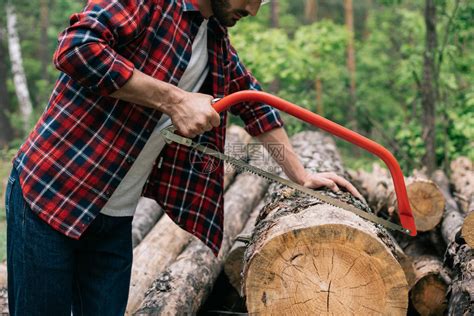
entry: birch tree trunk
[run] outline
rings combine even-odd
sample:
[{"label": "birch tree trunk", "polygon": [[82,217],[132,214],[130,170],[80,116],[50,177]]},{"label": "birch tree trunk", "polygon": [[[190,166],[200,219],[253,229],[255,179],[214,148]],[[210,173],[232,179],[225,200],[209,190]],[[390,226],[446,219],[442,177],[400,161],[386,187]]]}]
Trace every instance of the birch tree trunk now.
[{"label": "birch tree trunk", "polygon": [[7,85],[7,78],[8,74],[7,67],[7,56],[5,44],[6,32],[3,26],[0,26],[0,126],[2,126],[2,130],[0,133],[0,148],[6,146],[13,138],[13,129],[10,123],[10,121],[7,115],[11,107],[10,98],[8,94]]},{"label": "birch tree trunk", "polygon": [[141,197],[137,206],[134,216],[132,224],[132,240],[134,248],[141,242],[154,226],[161,217],[163,215],[163,211],[156,201],[145,197]]},{"label": "birch tree trunk", "polygon": [[7,3],[6,6],[7,21],[8,41],[9,52],[12,69],[13,79],[14,79],[15,89],[23,122],[23,130],[26,135],[29,132],[31,124],[31,118],[33,110],[29,92],[25,72],[24,72],[20,41],[17,29],[17,18],[13,4]]}]

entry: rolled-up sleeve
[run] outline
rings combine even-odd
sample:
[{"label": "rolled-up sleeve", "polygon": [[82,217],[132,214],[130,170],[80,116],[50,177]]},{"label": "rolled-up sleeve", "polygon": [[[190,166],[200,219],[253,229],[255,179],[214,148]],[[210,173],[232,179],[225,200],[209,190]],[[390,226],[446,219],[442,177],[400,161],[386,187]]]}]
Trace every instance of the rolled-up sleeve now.
[{"label": "rolled-up sleeve", "polygon": [[58,46],[53,57],[53,61],[57,69],[65,73],[85,87],[100,95],[109,95],[124,85],[133,74],[134,64],[129,60],[117,53],[115,47],[128,42],[137,37],[146,26],[150,13],[150,1],[140,0],[89,0],[86,6],[82,12],[71,15],[70,20],[70,26],[60,33],[58,39]]},{"label": "rolled-up sleeve", "polygon": [[[253,136],[257,136],[275,128],[283,126],[283,122],[278,111],[274,108],[265,104],[253,102],[244,102],[233,106],[229,109],[232,114],[241,116],[239,117],[244,121],[246,131]],[[231,74],[230,93],[232,93],[243,90],[262,90],[261,85],[245,67],[240,60],[235,50],[231,45],[231,52],[232,56],[231,65]]]}]

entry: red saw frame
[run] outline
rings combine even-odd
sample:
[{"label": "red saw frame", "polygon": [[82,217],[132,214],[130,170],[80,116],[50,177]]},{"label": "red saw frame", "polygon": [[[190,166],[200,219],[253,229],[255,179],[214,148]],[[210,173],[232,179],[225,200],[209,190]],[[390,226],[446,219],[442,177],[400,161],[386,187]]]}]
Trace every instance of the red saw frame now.
[{"label": "red saw frame", "polygon": [[391,174],[397,198],[399,218],[402,226],[410,231],[410,236],[416,236],[417,232],[415,222],[412,213],[408,198],[403,174],[396,158],[385,148],[379,144],[357,133],[308,110],[277,97],[267,93],[253,90],[246,90],[234,93],[223,98],[213,104],[214,109],[218,112],[221,112],[236,104],[250,101],[263,103],[276,108],[302,120],[310,124],[360,147],[374,154],[384,161]]}]

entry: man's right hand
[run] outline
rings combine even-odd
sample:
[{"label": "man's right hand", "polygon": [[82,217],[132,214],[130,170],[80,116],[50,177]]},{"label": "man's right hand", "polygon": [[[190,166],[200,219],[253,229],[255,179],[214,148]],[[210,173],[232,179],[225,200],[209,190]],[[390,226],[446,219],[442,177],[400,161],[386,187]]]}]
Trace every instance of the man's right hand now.
[{"label": "man's right hand", "polygon": [[171,119],[178,132],[185,137],[193,138],[220,125],[220,116],[214,109],[211,104],[213,97],[205,94],[185,92],[182,98],[179,102],[164,107],[163,111],[170,116]]},{"label": "man's right hand", "polygon": [[158,80],[134,68],[133,74],[129,80],[119,89],[110,95],[112,97],[144,106],[156,109],[170,116],[173,124],[182,136],[192,138],[209,130],[220,125],[220,116],[213,108],[211,104],[213,97],[205,94],[187,92],[171,84]]}]

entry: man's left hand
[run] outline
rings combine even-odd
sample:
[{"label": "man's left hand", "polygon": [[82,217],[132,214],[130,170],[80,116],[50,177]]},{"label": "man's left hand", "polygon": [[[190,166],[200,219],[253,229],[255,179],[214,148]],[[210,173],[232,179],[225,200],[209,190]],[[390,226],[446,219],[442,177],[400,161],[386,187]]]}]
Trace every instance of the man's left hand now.
[{"label": "man's left hand", "polygon": [[307,172],[303,185],[306,187],[315,189],[324,186],[330,189],[335,192],[339,192],[341,187],[348,191],[357,198],[363,201],[365,200],[355,187],[348,181],[342,177],[332,172],[328,172],[314,173]]}]

